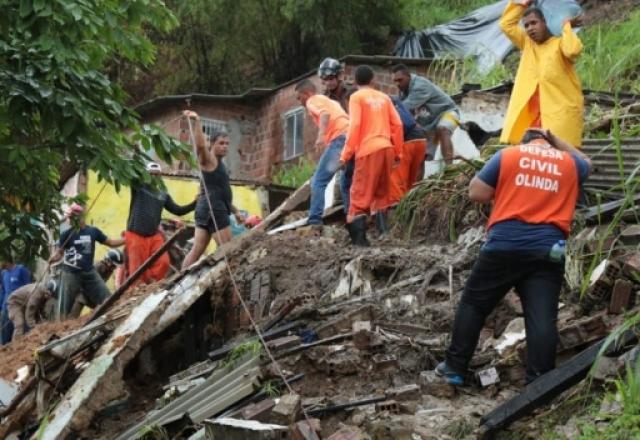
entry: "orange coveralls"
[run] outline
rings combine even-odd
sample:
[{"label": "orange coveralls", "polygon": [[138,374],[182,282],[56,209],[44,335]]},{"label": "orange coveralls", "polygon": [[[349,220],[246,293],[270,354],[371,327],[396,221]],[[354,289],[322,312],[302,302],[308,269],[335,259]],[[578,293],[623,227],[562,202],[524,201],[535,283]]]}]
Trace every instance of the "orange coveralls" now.
[{"label": "orange coveralls", "polygon": [[403,135],[403,128],[401,120],[390,98],[385,94],[368,87],[362,87],[351,96],[349,103],[350,124],[344,149],[341,156],[341,162],[347,162],[355,156],[355,167],[350,194],[351,198],[347,222],[351,223],[356,216],[364,215],[386,209],[389,205],[389,192],[391,184],[391,172],[395,159],[401,159],[402,155]]},{"label": "orange coveralls", "polygon": [[[152,255],[161,247],[163,246],[165,241],[162,233],[158,231],[157,233],[149,237],[142,236],[130,231],[125,231],[125,247],[127,254],[127,264],[128,276],[130,276]],[[161,280],[165,278],[170,267],[170,259],[169,254],[165,251],[136,281],[134,285],[141,283],[149,283]]]},{"label": "orange coveralls", "polygon": [[403,144],[402,159],[397,167],[393,168],[391,176],[391,185],[389,193],[389,206],[393,206],[399,203],[403,196],[411,189],[417,178],[420,168],[423,164],[425,158],[427,141],[424,139],[417,139],[408,141]]}]

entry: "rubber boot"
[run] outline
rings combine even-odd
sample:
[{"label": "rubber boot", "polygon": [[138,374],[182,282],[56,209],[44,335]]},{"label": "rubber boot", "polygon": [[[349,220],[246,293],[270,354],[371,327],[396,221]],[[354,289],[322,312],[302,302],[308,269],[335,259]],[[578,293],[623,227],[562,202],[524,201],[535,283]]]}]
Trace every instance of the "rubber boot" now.
[{"label": "rubber boot", "polygon": [[367,217],[363,215],[356,218],[350,225],[351,230],[353,235],[352,238],[352,242],[354,246],[367,247],[371,246],[366,237]]},{"label": "rubber boot", "polygon": [[381,237],[385,236],[388,232],[388,230],[387,213],[383,211],[380,211],[376,213],[375,217],[376,225],[378,232],[380,236]]},{"label": "rubber boot", "polygon": [[350,239],[350,240],[352,244],[355,243],[354,229],[352,228],[352,224],[350,223],[345,223],[345,227],[348,232]]}]

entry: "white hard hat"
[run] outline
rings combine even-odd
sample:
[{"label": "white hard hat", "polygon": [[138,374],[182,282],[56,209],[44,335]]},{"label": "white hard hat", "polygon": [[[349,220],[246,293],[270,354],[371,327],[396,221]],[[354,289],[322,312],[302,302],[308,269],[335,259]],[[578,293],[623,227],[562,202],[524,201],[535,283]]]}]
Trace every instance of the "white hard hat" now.
[{"label": "white hard hat", "polygon": [[146,166],[146,170],[150,172],[154,171],[161,172],[161,167],[158,163],[154,162],[148,162]]}]

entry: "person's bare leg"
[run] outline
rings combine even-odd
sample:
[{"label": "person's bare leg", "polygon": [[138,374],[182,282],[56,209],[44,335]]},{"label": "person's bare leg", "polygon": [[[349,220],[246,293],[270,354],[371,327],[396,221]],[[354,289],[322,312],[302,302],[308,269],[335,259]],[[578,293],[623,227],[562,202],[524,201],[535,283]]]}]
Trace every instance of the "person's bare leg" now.
[{"label": "person's bare leg", "polygon": [[194,243],[192,248],[185,258],[182,265],[182,269],[189,267],[199,259],[206,249],[209,243],[211,238],[211,234],[206,230],[196,226],[194,236]]},{"label": "person's bare leg", "polygon": [[214,232],[213,237],[217,245],[219,246],[230,241],[232,238],[231,226],[228,226],[220,231]]},{"label": "person's bare leg", "polygon": [[445,164],[451,164],[453,160],[454,152],[453,144],[451,139],[451,135],[450,131],[446,128],[442,127],[438,127],[437,131],[439,140],[442,154]]}]

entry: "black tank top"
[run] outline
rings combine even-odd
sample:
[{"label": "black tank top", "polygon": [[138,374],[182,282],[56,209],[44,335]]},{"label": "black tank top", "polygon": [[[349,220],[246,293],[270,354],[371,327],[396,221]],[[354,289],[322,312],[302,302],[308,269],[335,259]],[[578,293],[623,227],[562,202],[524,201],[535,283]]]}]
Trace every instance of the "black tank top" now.
[{"label": "black tank top", "polygon": [[[222,211],[231,212],[232,200],[232,193],[230,183],[230,179],[223,162],[219,159],[217,168],[212,171],[202,171],[203,179],[214,211]],[[200,192],[197,204],[208,210],[205,191],[201,184]]]}]

